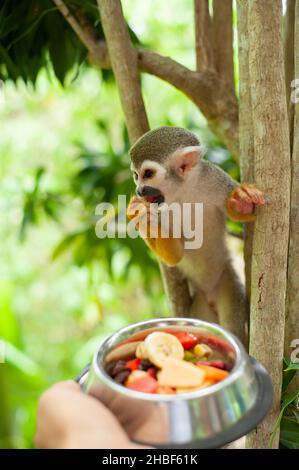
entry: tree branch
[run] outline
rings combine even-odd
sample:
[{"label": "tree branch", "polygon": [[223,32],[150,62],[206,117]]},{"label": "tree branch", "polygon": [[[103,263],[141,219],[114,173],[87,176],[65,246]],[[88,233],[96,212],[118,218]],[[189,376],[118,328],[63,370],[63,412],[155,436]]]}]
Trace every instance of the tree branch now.
[{"label": "tree branch", "polygon": [[213,15],[212,28],[214,63],[214,65],[220,77],[230,86],[231,90],[234,90],[234,74],[233,51],[233,36],[232,13],[232,0],[213,0]]},{"label": "tree branch", "polygon": [[132,143],[149,130],[149,125],[142,96],[141,88],[138,74],[137,59],[137,52],[131,42],[127,26],[123,14],[121,4],[119,0],[97,0],[100,10],[102,25],[105,35],[112,67],[118,86],[123,109],[125,116],[131,143]]},{"label": "tree branch", "polygon": [[197,71],[203,71],[207,68],[212,67],[212,51],[210,39],[211,30],[211,19],[209,13],[209,0],[194,0],[194,11],[195,33],[196,64]]},{"label": "tree branch", "polygon": [[[243,182],[254,183],[254,137],[252,116],[251,93],[251,88],[249,72],[248,15],[248,0],[237,0],[237,12],[238,44],[239,66],[239,121],[240,143],[240,160],[241,178]],[[251,222],[244,225],[244,254],[245,268],[246,290],[248,299],[250,299],[251,285],[251,264],[252,254],[253,232],[254,224]]]},{"label": "tree branch", "polygon": [[[192,71],[170,58],[162,56],[160,54],[142,49],[138,49],[137,60],[138,67],[140,71],[148,73],[166,81],[184,93],[197,105],[208,121],[209,126],[232,153],[236,160],[238,160],[239,149],[238,136],[238,103],[233,91],[227,89],[227,85],[225,81],[221,80],[213,70],[209,69],[201,73]],[[83,21],[81,17],[79,22],[65,5],[63,0],[53,0],[65,18],[69,23],[83,43],[89,52],[89,57],[92,63],[100,68],[111,68],[111,64],[106,44],[103,40],[98,40],[87,21]]]},{"label": "tree branch", "polygon": [[58,9],[72,28],[91,55],[93,57],[97,57],[98,62],[101,63],[101,68],[111,68],[111,66],[106,45],[104,41],[100,41],[97,37],[94,31],[90,25],[86,20],[83,15],[80,15],[80,22],[73,14],[63,0],[52,0],[56,5]]},{"label": "tree branch", "polygon": [[[131,143],[132,143],[147,131],[149,130],[149,126],[143,101],[137,66],[138,54],[136,50],[131,43],[127,27],[119,0],[98,0],[101,15],[102,23],[109,51],[112,66],[120,93],[123,110],[125,114]],[[179,315],[188,315],[190,300],[189,288],[186,279],[179,277],[176,270],[172,270],[160,263],[162,277],[174,314]]]},{"label": "tree branch", "polygon": [[164,57],[154,52],[140,50],[138,56],[138,62],[140,70],[156,76],[169,83],[187,95],[199,108],[206,118],[210,127],[232,153],[236,160],[238,160],[239,151],[238,128],[238,103],[234,93],[227,89],[227,85],[213,70],[209,69],[201,73],[192,71],[168,57]]}]

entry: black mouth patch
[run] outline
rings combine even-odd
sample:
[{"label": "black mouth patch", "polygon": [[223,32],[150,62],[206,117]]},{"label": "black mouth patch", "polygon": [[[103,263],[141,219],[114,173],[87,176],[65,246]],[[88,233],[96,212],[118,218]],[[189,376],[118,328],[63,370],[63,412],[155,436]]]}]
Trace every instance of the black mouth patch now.
[{"label": "black mouth patch", "polygon": [[138,188],[136,192],[137,192],[137,195],[141,197],[145,200],[150,203],[155,203],[160,204],[164,202],[165,200],[164,196],[161,191],[156,188],[154,188],[150,186],[144,186],[142,189]]},{"label": "black mouth patch", "polygon": [[161,194],[158,196],[148,196],[144,197],[145,200],[150,203],[157,203],[159,205],[163,203],[165,199],[163,195]]}]

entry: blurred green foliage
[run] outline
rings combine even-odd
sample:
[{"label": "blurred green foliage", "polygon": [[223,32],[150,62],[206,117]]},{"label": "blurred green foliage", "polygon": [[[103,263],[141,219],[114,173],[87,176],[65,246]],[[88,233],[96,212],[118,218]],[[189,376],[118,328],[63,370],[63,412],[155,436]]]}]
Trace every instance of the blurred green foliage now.
[{"label": "blurred green foliage", "polygon": [[[110,333],[130,322],[170,314],[162,287],[156,261],[140,239],[98,239],[95,235],[95,206],[102,201],[116,203],[118,194],[132,195],[133,186],[129,169],[128,140],[115,84],[99,71],[89,69],[85,62],[86,51],[60,16],[50,0],[16,2],[4,0],[0,7],[0,76],[7,81],[0,87],[0,115],[1,123],[0,146],[0,205],[2,222],[0,226],[1,245],[0,258],[0,336],[5,342],[6,363],[0,365],[0,447],[32,447],[37,399],[44,389],[59,380],[75,377],[90,359],[97,345]],[[139,38],[147,46],[178,59],[190,67],[194,66],[192,0],[173,0],[171,9],[168,2],[124,0],[123,4],[135,42]],[[150,76],[143,76],[142,81],[145,100],[152,128],[159,125],[181,125],[193,130],[209,145],[208,158],[239,178],[239,170],[229,154],[208,130],[205,120],[194,105],[178,91]],[[68,2],[74,8],[84,8],[100,38],[102,33],[94,1],[82,2],[73,0]],[[232,224],[229,229],[240,231],[240,225]]]}]

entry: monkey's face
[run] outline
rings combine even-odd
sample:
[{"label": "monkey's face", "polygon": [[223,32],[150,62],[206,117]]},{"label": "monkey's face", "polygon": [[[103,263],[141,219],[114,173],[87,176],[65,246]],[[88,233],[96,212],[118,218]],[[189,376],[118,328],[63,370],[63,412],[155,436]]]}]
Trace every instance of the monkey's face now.
[{"label": "monkey's face", "polygon": [[169,205],[173,202],[184,202],[184,197],[186,197],[186,192],[190,194],[190,187],[191,181],[203,153],[203,148],[200,146],[193,146],[179,149],[166,158],[162,163],[150,160],[144,160],[141,166],[136,169],[132,163],[131,168],[136,186],[136,194],[150,203],[156,203],[160,204],[165,202]]},{"label": "monkey's face", "polygon": [[135,169],[133,165],[131,167],[133,174],[133,178],[136,185],[136,192],[139,197],[141,197],[150,203],[155,203],[160,204],[164,202],[165,198],[163,190],[166,174],[166,170],[163,166],[156,162],[148,160],[145,160],[139,169]]}]

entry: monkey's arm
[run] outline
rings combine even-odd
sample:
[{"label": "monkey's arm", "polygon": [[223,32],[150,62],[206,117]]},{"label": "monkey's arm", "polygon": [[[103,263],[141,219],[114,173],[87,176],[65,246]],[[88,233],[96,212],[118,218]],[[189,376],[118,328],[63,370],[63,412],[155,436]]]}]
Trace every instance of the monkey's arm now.
[{"label": "monkey's arm", "polygon": [[137,227],[141,236],[154,253],[168,266],[176,266],[183,256],[183,243],[181,239],[172,237],[171,235],[167,238],[163,238],[161,227],[158,221],[158,228],[157,226],[156,236],[152,236],[150,229],[150,222],[154,220],[150,218],[150,206],[143,200],[134,196],[129,203],[127,211],[127,215],[130,220],[135,219]]},{"label": "monkey's arm", "polygon": [[207,185],[211,186],[213,190],[213,194],[211,196],[217,206],[224,214],[229,216],[232,220],[244,222],[249,222],[255,220],[255,213],[254,215],[255,206],[261,206],[265,204],[264,194],[253,185],[245,183],[240,184],[234,180],[220,168],[208,162],[205,162],[205,171],[207,178]]}]

